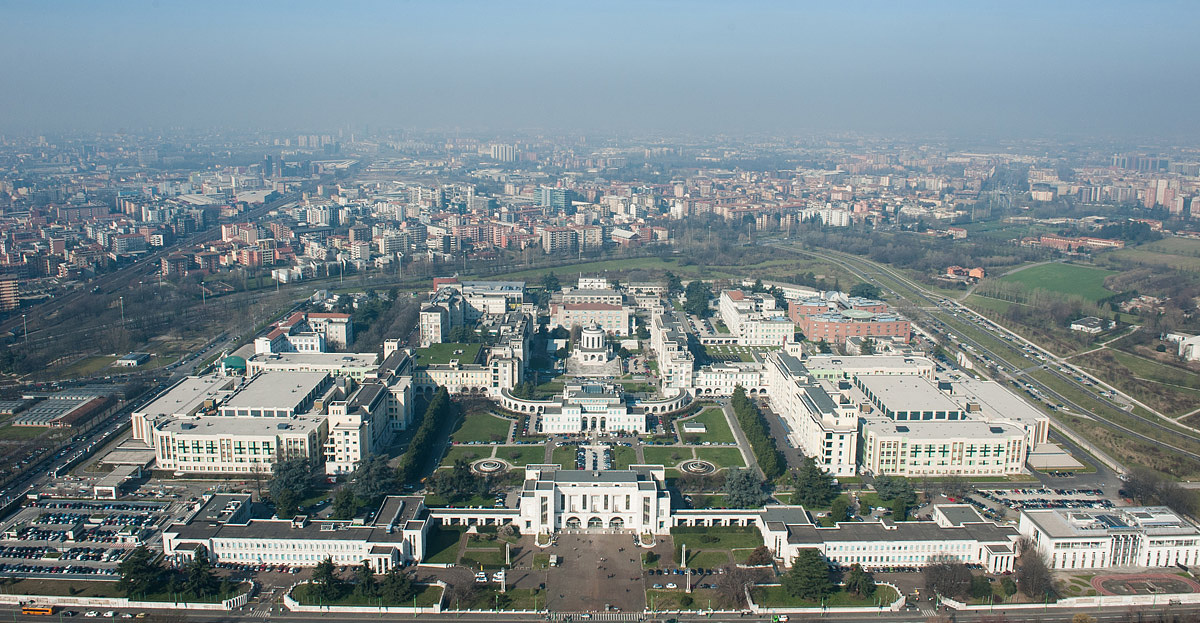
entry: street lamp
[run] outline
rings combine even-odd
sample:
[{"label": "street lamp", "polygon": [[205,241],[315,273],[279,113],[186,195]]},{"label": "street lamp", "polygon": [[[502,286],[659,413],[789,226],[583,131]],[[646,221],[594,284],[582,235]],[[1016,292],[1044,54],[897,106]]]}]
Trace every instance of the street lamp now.
[{"label": "street lamp", "polygon": [[27,346],[28,340],[28,332],[27,327],[26,314],[22,314],[22,320],[24,336],[24,340]]}]

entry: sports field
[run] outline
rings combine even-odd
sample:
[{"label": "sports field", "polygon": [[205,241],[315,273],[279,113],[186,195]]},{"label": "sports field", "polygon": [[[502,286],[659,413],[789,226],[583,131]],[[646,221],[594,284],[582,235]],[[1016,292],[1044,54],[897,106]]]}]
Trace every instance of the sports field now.
[{"label": "sports field", "polygon": [[1001,281],[1020,284],[1032,290],[1041,289],[1068,295],[1073,295],[1097,302],[1116,293],[1104,288],[1104,279],[1116,272],[1103,269],[1072,264],[1050,263],[1030,267],[1002,277]]}]

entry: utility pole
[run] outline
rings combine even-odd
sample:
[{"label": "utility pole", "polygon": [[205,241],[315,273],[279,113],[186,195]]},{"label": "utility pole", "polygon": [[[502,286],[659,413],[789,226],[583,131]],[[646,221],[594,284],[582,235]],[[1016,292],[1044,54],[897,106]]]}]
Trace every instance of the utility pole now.
[{"label": "utility pole", "polygon": [[28,335],[26,314],[22,314],[22,320],[24,336],[24,340],[27,347],[28,341]]},{"label": "utility pole", "polygon": [[123,302],[123,296],[119,297],[121,316],[121,321],[123,327],[125,324],[125,318]]}]

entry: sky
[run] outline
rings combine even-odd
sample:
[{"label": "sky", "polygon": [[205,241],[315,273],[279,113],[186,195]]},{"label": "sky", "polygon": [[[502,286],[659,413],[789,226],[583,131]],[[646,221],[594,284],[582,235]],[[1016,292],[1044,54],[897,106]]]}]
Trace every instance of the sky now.
[{"label": "sky", "polygon": [[178,127],[288,130],[360,128],[578,131],[582,132],[731,133],[799,134],[833,132],[910,135],[1200,138],[1200,2],[674,2],[670,1],[556,2],[218,2],[71,2],[0,1],[0,131],[29,133]]}]

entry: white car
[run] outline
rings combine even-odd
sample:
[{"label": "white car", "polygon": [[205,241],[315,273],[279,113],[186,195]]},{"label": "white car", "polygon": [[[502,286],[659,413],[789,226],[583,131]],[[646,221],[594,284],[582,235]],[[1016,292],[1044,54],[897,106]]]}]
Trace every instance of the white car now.
[{"label": "white car", "polygon": [[115,611],[109,610],[110,611],[105,611],[102,616],[106,618],[114,618],[115,616]]},{"label": "white car", "polygon": [[676,589],[678,588],[677,584],[673,583],[669,583],[665,585],[667,589]]},{"label": "white car", "polygon": [[90,618],[94,618],[99,616],[99,612],[92,610],[90,611],[85,612],[84,616]]}]

